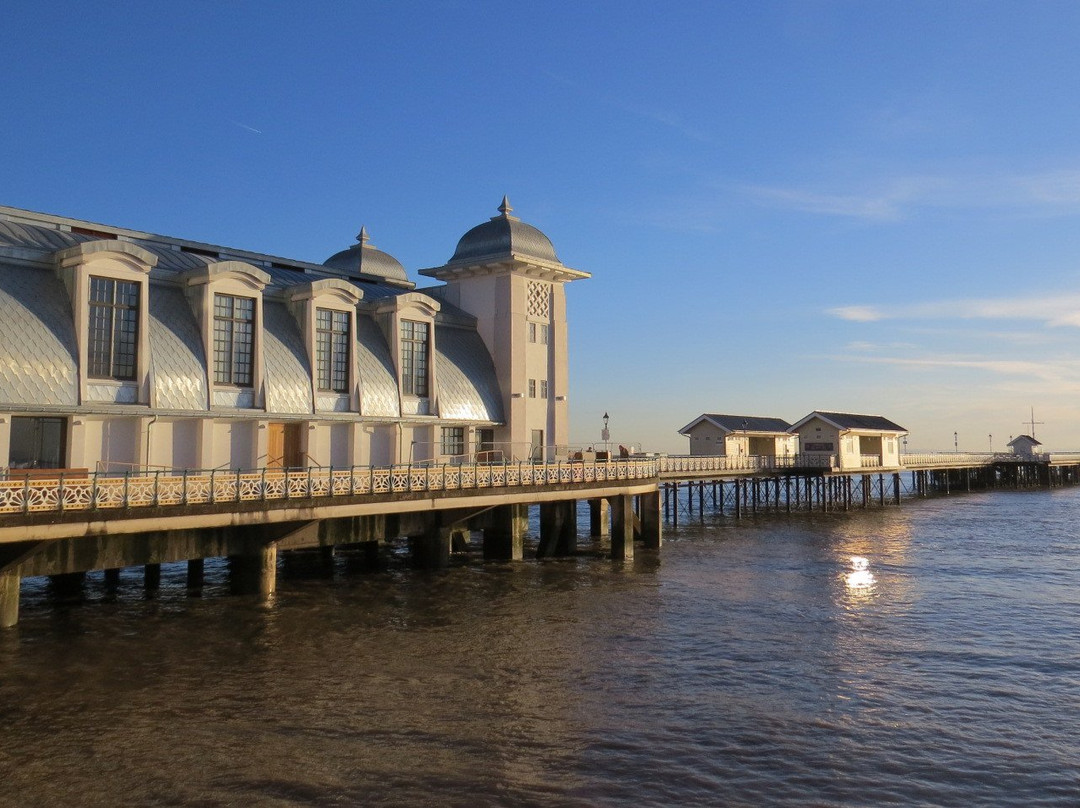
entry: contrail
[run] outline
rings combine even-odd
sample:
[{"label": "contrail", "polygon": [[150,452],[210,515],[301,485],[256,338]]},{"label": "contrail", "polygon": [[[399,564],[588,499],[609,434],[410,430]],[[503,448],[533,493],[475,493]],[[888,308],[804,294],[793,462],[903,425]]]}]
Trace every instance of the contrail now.
[{"label": "contrail", "polygon": [[233,120],[232,123],[237,126],[247,130],[254,133],[260,134],[264,133],[260,130],[240,122]]}]

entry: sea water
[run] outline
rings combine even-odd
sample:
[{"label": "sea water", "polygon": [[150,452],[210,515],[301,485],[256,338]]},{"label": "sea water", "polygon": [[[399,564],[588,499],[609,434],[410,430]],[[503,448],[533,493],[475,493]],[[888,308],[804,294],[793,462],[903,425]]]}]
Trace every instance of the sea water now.
[{"label": "sea water", "polygon": [[[338,566],[331,576],[283,575],[273,603],[229,596],[224,564],[209,564],[202,598],[187,595],[183,565],[166,566],[159,595],[147,600],[137,572],[125,573],[115,594],[92,575],[79,602],[57,603],[43,580],[25,581],[20,625],[0,633],[0,805],[9,806],[872,806],[876,805],[1019,806],[1080,805],[1080,489],[955,495],[842,514],[683,517],[658,554],[640,552],[633,563],[613,562],[585,540],[573,559],[484,564],[476,547],[443,572],[411,571],[402,553],[391,553],[382,571],[357,573]],[[853,558],[864,558],[867,577],[852,578]]]}]

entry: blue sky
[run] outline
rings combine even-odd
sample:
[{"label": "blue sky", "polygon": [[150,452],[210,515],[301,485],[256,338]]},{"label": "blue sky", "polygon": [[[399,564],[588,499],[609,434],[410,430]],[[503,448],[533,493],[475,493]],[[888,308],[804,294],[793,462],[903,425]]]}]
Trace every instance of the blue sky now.
[{"label": "blue sky", "polygon": [[9,0],[0,31],[1,204],[319,262],[353,242],[361,224],[411,271],[445,263],[463,232],[493,215],[504,192],[523,219],[547,232],[564,263],[594,275],[570,286],[572,441],[596,442],[603,412],[610,412],[612,439],[667,451],[687,450],[676,430],[704,411],[800,418],[814,408],[884,414],[911,430],[910,448],[967,449],[1003,448],[1035,407],[1038,436],[1050,449],[1080,449],[1080,47],[1080,4],[1073,2],[712,2],[58,3]]}]

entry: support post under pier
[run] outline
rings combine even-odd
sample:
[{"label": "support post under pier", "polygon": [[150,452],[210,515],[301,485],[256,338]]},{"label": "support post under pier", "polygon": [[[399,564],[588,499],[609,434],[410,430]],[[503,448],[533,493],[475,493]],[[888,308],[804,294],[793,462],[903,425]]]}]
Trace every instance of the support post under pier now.
[{"label": "support post under pier", "polygon": [[645,547],[651,549],[659,549],[662,544],[662,525],[660,501],[660,492],[658,491],[642,494],[638,496],[642,537]]},{"label": "support post under pier", "polygon": [[634,535],[633,528],[634,522],[633,499],[630,495],[620,495],[611,498],[612,517],[611,556],[612,560],[632,560],[634,556]]},{"label": "support post under pier", "polygon": [[575,499],[540,504],[540,540],[537,550],[537,558],[573,555],[577,550],[576,504]]},{"label": "support post under pier", "polygon": [[12,627],[17,624],[19,612],[19,600],[21,580],[21,576],[18,571],[8,570],[0,573],[0,629]]},{"label": "support post under pier", "polygon": [[483,557],[487,560],[506,560],[519,561],[523,559],[524,551],[524,538],[528,525],[528,506],[520,504],[496,506],[486,517],[486,523],[483,529]]}]

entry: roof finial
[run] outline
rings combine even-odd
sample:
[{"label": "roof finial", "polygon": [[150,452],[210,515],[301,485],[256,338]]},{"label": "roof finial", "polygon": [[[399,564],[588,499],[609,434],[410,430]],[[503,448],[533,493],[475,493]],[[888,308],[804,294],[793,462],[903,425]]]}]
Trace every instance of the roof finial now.
[{"label": "roof finial", "polygon": [[370,239],[365,226],[362,226],[360,232],[357,236],[357,241],[361,243],[362,245],[366,245]]},{"label": "roof finial", "polygon": [[504,195],[502,202],[498,209],[504,216],[508,216],[513,209],[510,204],[507,195]]}]

